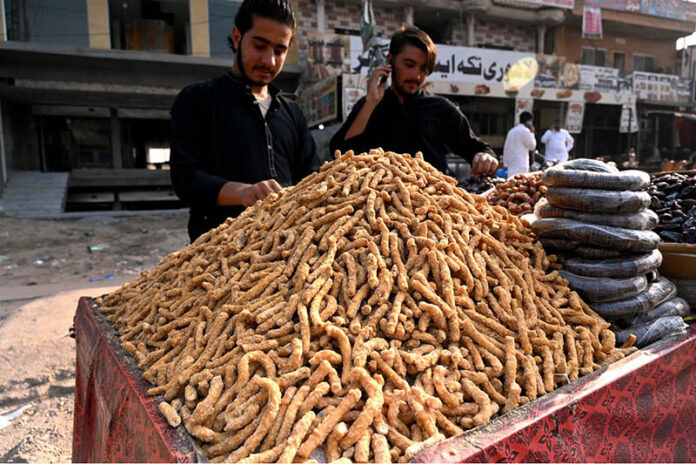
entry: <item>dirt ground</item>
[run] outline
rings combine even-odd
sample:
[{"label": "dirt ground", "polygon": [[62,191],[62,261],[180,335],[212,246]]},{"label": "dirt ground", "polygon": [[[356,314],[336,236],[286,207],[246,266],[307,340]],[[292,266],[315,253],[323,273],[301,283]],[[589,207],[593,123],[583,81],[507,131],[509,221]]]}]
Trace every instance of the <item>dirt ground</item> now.
[{"label": "dirt ground", "polygon": [[187,213],[180,213],[152,216],[146,214],[121,218],[103,216],[79,219],[43,221],[0,217],[0,462],[70,462],[71,457],[75,371],[75,342],[68,336],[79,296],[96,296],[106,293],[135,278],[141,270],[153,268],[164,256],[188,244],[186,229]]}]

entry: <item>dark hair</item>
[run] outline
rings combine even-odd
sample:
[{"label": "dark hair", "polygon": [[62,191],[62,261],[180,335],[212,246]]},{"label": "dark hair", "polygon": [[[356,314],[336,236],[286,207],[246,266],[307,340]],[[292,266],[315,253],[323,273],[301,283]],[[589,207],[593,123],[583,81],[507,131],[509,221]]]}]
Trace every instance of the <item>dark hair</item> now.
[{"label": "dark hair", "polygon": [[[289,0],[244,0],[241,5],[235,17],[234,24],[240,31],[243,34],[253,27],[253,16],[275,20],[291,28],[294,32],[296,24],[295,15],[291,4]],[[236,53],[231,34],[227,38],[228,46]]]},{"label": "dark hair", "polygon": [[402,25],[401,29],[393,35],[390,44],[389,53],[394,57],[403,51],[406,45],[412,45],[424,51],[427,55],[426,66],[426,73],[429,75],[434,71],[437,53],[436,46],[429,35],[417,27],[409,25]]},{"label": "dark hair", "polygon": [[533,120],[534,117],[532,113],[527,111],[523,111],[520,115],[519,117],[520,123],[524,124],[529,121],[532,120]]}]

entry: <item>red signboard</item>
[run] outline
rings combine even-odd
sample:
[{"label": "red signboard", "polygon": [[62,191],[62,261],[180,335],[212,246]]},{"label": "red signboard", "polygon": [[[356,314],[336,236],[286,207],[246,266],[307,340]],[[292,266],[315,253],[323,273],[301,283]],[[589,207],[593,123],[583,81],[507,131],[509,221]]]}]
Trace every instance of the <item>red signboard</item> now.
[{"label": "red signboard", "polygon": [[601,8],[585,6],[583,10],[582,33],[583,38],[596,39],[601,39],[603,35],[602,26]]}]

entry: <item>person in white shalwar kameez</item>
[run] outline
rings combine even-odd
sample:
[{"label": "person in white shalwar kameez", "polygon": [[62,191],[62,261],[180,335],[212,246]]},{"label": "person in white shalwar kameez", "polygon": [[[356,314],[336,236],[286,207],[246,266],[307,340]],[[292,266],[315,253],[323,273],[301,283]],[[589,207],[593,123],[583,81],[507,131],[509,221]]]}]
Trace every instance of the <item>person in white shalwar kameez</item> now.
[{"label": "person in white shalwar kameez", "polygon": [[541,138],[541,142],[545,144],[545,161],[547,162],[552,161],[563,162],[568,160],[569,152],[574,147],[574,139],[567,130],[563,128],[562,121],[556,120],[551,129],[547,130]]},{"label": "person in white shalwar kameez", "polygon": [[507,169],[508,178],[520,173],[525,173],[529,171],[529,152],[536,148],[536,140],[534,135],[533,114],[526,111],[520,114],[520,123],[508,131],[505,141],[503,151],[503,162]]}]

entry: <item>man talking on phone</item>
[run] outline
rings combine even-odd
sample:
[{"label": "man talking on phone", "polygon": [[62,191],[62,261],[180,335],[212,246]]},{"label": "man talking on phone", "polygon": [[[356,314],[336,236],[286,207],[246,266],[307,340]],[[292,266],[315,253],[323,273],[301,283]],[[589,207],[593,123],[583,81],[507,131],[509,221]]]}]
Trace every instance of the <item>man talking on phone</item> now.
[{"label": "man talking on phone", "polygon": [[[428,34],[413,26],[406,26],[393,35],[387,57],[389,64],[375,68],[367,82],[367,95],[357,102],[343,126],[331,139],[331,152],[353,150],[357,153],[380,147],[387,151],[414,154],[421,150],[425,160],[444,173],[448,173],[446,157],[447,153],[454,153],[466,159],[472,165],[472,175],[491,175],[497,170],[498,162],[491,147],[474,134],[467,119],[455,105],[443,97],[426,93],[421,87],[428,75],[433,72],[436,61],[436,47]],[[386,80],[391,73],[392,85],[387,89]]]}]

